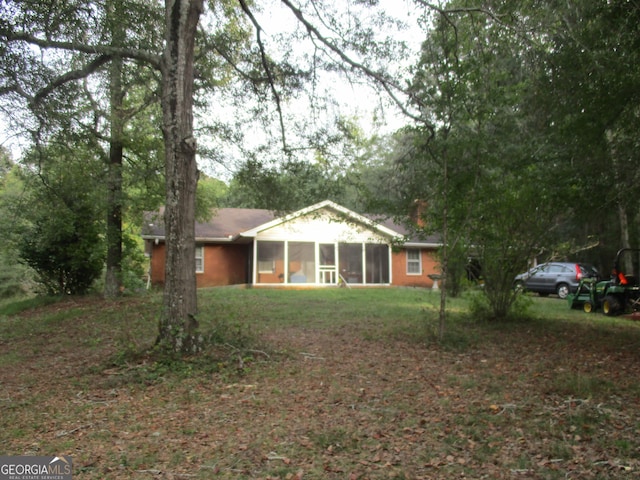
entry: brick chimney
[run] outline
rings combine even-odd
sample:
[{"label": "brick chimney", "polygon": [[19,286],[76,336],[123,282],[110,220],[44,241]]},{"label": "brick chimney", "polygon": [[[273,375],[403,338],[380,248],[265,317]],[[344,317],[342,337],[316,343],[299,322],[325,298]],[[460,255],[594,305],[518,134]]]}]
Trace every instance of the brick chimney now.
[{"label": "brick chimney", "polygon": [[417,227],[422,229],[426,227],[426,221],[425,216],[428,204],[425,200],[415,199],[411,207],[409,215],[411,220]]}]

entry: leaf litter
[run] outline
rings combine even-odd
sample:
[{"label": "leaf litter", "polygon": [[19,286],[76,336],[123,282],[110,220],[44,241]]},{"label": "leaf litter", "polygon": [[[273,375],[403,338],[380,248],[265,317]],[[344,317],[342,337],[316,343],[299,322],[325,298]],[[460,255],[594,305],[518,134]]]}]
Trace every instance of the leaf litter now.
[{"label": "leaf litter", "polygon": [[[255,479],[418,479],[480,478],[495,479],[636,478],[640,473],[639,352],[632,348],[613,348],[590,338],[529,335],[525,332],[492,330],[493,338],[459,352],[415,341],[364,335],[363,324],[347,328],[314,328],[297,325],[276,327],[262,334],[261,342],[278,355],[255,355],[242,361],[242,368],[235,368],[235,357],[225,360],[225,368],[199,369],[190,375],[165,372],[152,379],[132,380],[131,373],[145,366],[144,359],[124,366],[105,365],[105,359],[118,353],[118,342],[100,339],[99,346],[79,336],[71,341],[65,328],[42,335],[26,335],[1,344],[4,358],[19,358],[2,368],[0,403],[0,453],[8,455],[72,455],[75,478],[100,479],[240,478]],[[84,322],[91,323],[92,309],[102,306],[88,306]]]}]

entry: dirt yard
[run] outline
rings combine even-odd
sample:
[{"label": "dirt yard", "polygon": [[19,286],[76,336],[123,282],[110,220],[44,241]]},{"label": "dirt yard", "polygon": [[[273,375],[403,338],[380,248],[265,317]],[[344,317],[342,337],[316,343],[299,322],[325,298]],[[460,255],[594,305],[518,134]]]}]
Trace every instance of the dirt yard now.
[{"label": "dirt yard", "polygon": [[16,334],[5,319],[0,340],[0,453],[16,455],[72,455],[77,479],[452,479],[579,479],[636,478],[640,477],[640,357],[637,334],[626,328],[611,329],[606,339],[590,328],[556,329],[546,335],[538,328],[482,328],[472,344],[459,349],[371,334],[362,323],[341,323],[329,328],[281,326],[263,331],[258,346],[239,348],[224,344],[210,366],[201,360],[161,366],[146,358],[118,358],[124,339],[103,325],[97,330],[91,318],[123,307],[97,302],[77,307],[76,317],[48,314],[45,327]]}]

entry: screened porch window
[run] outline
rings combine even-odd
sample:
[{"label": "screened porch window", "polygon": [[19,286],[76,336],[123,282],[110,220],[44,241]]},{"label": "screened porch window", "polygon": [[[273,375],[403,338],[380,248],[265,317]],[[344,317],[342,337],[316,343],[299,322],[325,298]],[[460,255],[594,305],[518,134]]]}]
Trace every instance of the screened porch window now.
[{"label": "screened porch window", "polygon": [[363,283],[363,245],[360,243],[343,243],[339,245],[338,251],[340,274],[343,276],[347,283]]},{"label": "screened porch window", "polygon": [[258,242],[258,273],[275,273],[276,269],[276,262],[283,259],[283,246],[282,242]]},{"label": "screened porch window", "polygon": [[315,283],[315,244],[312,242],[288,242],[288,279],[290,283]]},{"label": "screened porch window", "polygon": [[389,283],[389,249],[388,245],[378,244],[367,244],[365,248],[366,252],[366,282],[372,284],[382,284]]},{"label": "screened porch window", "polygon": [[412,275],[420,275],[422,271],[420,250],[416,249],[411,249],[406,251],[407,265],[407,274]]},{"label": "screened porch window", "polygon": [[266,241],[259,241],[257,244],[257,257],[258,279],[258,283],[282,283],[284,280],[284,242]]}]

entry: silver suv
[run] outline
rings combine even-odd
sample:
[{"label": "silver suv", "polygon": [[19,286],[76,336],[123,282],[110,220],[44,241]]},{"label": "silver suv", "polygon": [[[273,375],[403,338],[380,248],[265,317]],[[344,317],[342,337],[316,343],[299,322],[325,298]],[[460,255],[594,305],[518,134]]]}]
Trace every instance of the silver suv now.
[{"label": "silver suv", "polygon": [[580,263],[554,262],[548,262],[537,266],[524,273],[520,274],[515,277],[514,284],[515,288],[538,293],[541,296],[545,296],[555,293],[562,299],[566,298],[568,294],[576,291],[579,282],[583,278],[599,277],[598,271],[592,265]]}]

